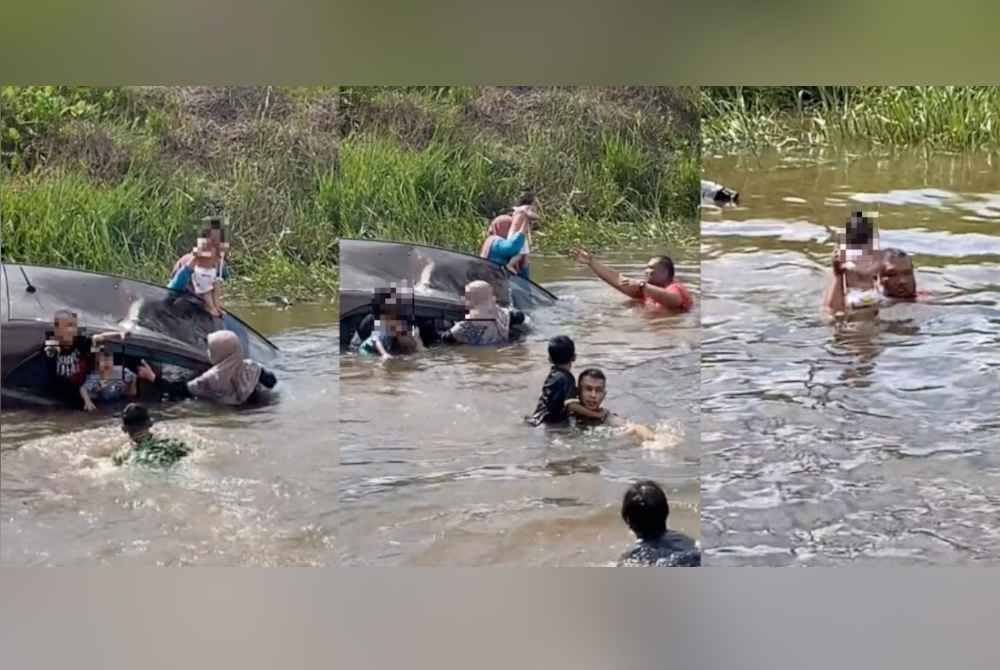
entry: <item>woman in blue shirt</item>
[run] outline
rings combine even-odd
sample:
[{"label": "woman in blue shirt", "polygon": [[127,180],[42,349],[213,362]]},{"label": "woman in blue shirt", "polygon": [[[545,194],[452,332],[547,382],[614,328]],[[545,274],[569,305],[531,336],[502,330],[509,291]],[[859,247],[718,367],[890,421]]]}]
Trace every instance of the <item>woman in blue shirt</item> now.
[{"label": "woman in blue shirt", "polygon": [[529,278],[528,259],[532,226],[538,218],[534,194],[526,193],[519,201],[512,214],[498,216],[490,223],[487,233],[487,237],[482,246],[480,256],[505,267],[525,278]]}]

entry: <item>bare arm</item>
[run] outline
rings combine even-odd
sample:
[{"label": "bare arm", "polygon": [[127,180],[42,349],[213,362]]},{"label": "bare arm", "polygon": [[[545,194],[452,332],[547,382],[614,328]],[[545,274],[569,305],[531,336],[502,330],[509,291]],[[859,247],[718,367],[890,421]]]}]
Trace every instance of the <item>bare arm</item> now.
[{"label": "bare arm", "polygon": [[79,389],[79,393],[83,401],[84,411],[91,412],[97,409],[93,402],[85,386],[81,385]]},{"label": "bare arm", "polygon": [[824,294],[823,303],[824,309],[831,314],[841,314],[846,313],[846,303],[844,291],[844,271],[841,259],[836,252],[833,261],[833,275],[827,288]]},{"label": "bare arm", "polygon": [[377,350],[381,356],[383,360],[388,360],[393,358],[389,352],[385,348],[379,338],[375,338],[374,342]]},{"label": "bare arm", "polygon": [[634,436],[643,441],[653,441],[656,437],[655,432],[649,427],[643,424],[629,423],[626,428],[626,434]]},{"label": "bare arm", "polygon": [[588,252],[582,249],[575,250],[575,256],[578,262],[588,266],[594,273],[597,276],[614,288],[631,298],[638,300],[642,299],[642,291],[637,284],[628,280],[623,278],[621,274],[612,270],[598,261]]},{"label": "bare arm", "polygon": [[639,438],[642,441],[650,441],[655,439],[656,435],[653,429],[643,424],[634,423],[618,415],[611,415],[608,420],[609,424],[616,427],[623,427],[625,434]]},{"label": "bare arm", "polygon": [[664,306],[675,309],[681,309],[683,306],[683,300],[680,295],[672,291],[669,291],[664,288],[652,285],[647,283],[639,292],[652,298]]},{"label": "bare arm", "polygon": [[598,410],[591,410],[586,407],[576,399],[570,399],[566,401],[566,409],[571,413],[580,416],[596,419],[605,420],[608,415],[608,410],[604,409]]},{"label": "bare arm", "polygon": [[93,345],[97,346],[106,341],[113,339],[117,339],[120,341],[124,341],[126,337],[126,331],[109,331],[102,333],[93,335],[91,339]]}]

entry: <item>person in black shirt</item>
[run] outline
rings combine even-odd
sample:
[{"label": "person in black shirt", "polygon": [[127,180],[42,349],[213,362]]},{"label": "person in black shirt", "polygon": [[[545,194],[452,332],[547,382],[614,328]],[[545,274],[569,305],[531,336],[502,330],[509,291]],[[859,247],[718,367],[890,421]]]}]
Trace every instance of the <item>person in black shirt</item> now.
[{"label": "person in black shirt", "polygon": [[525,419],[532,425],[549,424],[565,422],[569,418],[565,401],[576,396],[576,383],[571,370],[575,357],[575,345],[572,339],[566,336],[561,335],[552,338],[547,346],[552,367],[545,381],[534,413]]},{"label": "person in black shirt", "polygon": [[54,329],[48,336],[44,345],[44,350],[48,359],[49,385],[52,395],[76,407],[83,407],[83,401],[78,389],[84,384],[92,368],[92,349],[106,340],[117,338],[122,339],[125,334],[113,331],[88,337],[79,334],[78,317],[74,312],[67,310],[58,310],[54,316]]},{"label": "person in black shirt", "polygon": [[667,529],[666,523],[669,512],[668,501],[661,487],[651,480],[635,482],[625,493],[621,510],[622,518],[639,540],[620,557],[618,567],[650,566],[661,567],[698,567],[702,564],[700,551],[693,539],[681,533]]}]

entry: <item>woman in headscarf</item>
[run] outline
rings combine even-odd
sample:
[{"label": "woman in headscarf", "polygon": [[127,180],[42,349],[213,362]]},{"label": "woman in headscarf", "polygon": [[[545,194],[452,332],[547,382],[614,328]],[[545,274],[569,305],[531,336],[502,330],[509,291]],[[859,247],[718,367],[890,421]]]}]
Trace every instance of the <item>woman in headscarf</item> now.
[{"label": "woman in headscarf", "polygon": [[536,199],[530,192],[523,195],[511,215],[502,215],[495,218],[489,225],[486,238],[481,248],[480,256],[498,264],[506,266],[510,271],[528,279],[528,257],[532,227],[538,219]]},{"label": "woman in headscarf", "polygon": [[239,406],[253,400],[260,390],[273,388],[277,382],[275,375],[253,360],[243,358],[243,352],[240,340],[236,333],[226,330],[221,330],[209,334],[207,339],[209,359],[213,367],[201,375],[187,382],[163,382],[162,387],[164,392],[174,397],[186,398],[191,397],[209,400],[232,406]]},{"label": "woman in headscarf", "polygon": [[511,315],[510,311],[497,305],[493,287],[485,281],[478,280],[469,283],[465,289],[465,299],[468,310],[465,319],[459,322],[443,335],[443,342],[450,343],[476,345],[496,345],[509,343]]}]

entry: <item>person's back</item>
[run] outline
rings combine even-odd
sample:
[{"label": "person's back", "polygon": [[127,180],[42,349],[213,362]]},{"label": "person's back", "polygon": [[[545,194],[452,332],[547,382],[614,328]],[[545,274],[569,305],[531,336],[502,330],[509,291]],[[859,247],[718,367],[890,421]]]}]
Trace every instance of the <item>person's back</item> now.
[{"label": "person's back", "polygon": [[639,540],[619,558],[619,567],[699,567],[701,563],[701,555],[696,543],[688,535],[667,529],[659,538],[648,540]]},{"label": "person's back", "polygon": [[701,565],[701,552],[693,539],[681,533],[669,530],[666,524],[669,513],[669,505],[665,494],[660,486],[650,479],[633,484],[624,495],[621,511],[622,518],[636,536],[638,541],[620,557],[618,565],[622,567],[644,566],[655,567],[697,567]]},{"label": "person's back", "polygon": [[552,367],[545,381],[533,414],[525,419],[532,425],[563,423],[568,421],[569,415],[565,402],[576,395],[576,382],[571,370],[572,363],[575,359],[575,344],[568,336],[556,336],[550,340],[548,347],[549,356]]}]

